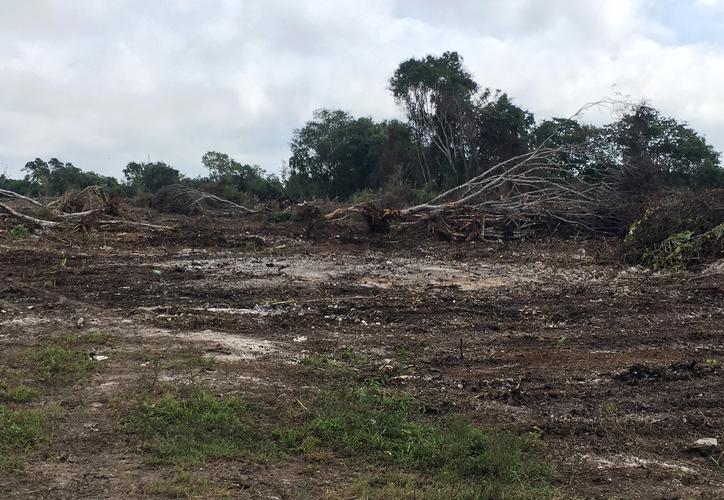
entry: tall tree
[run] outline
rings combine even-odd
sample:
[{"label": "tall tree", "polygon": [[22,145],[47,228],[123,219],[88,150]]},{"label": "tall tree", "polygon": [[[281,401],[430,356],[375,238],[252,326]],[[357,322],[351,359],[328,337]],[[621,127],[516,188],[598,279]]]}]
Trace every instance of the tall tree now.
[{"label": "tall tree", "polygon": [[453,176],[459,181],[463,179],[467,168],[466,139],[463,133],[462,119],[470,106],[474,95],[478,90],[478,86],[464,66],[462,57],[456,52],[445,52],[439,57],[428,55],[421,59],[411,58],[400,64],[390,80],[390,89],[394,97],[402,106],[415,133],[415,138],[419,148],[419,162],[423,179],[427,182],[436,180],[440,183],[445,176]]}]

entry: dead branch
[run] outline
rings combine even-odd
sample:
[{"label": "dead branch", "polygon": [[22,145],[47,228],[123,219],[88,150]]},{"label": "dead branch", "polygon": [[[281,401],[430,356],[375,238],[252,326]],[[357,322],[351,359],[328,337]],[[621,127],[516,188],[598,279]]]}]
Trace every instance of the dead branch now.
[{"label": "dead branch", "polygon": [[0,189],[0,195],[3,196],[18,199],[30,203],[39,207],[43,206],[41,203],[33,199],[5,189]]},{"label": "dead branch", "polygon": [[60,222],[44,220],[33,217],[20,213],[3,203],[0,203],[0,208],[10,215],[20,220],[36,225],[46,228],[59,226],[61,224]]}]

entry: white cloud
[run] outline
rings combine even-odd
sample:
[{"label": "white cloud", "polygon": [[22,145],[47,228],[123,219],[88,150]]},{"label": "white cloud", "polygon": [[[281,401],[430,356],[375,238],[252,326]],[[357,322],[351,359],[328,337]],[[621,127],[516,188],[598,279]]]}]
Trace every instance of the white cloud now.
[{"label": "white cloud", "polygon": [[[610,94],[612,86],[637,98],[647,97],[665,112],[687,121],[707,135],[721,150],[724,146],[724,39],[676,42],[680,27],[653,12],[663,4],[652,0],[545,0],[460,0],[452,3],[433,0],[305,0],[238,0],[145,2],[141,0],[27,0],[6,8],[0,21],[0,167],[15,175],[30,158],[57,156],[85,168],[118,175],[126,162],[147,157],[168,161],[192,176],[200,172],[200,156],[212,148],[276,171],[286,158],[292,130],[302,125],[317,107],[336,107],[381,119],[399,114],[387,90],[387,80],[402,59],[455,49],[465,56],[467,65],[482,85],[503,89],[541,117],[570,114],[581,104]],[[724,15],[691,0],[691,15]]]}]

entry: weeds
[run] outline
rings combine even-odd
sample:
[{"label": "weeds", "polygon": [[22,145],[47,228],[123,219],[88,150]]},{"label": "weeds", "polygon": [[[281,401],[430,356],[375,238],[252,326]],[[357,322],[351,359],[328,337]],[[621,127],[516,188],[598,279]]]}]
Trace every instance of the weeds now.
[{"label": "weeds", "polygon": [[168,498],[196,498],[203,497],[224,498],[228,496],[228,492],[217,486],[207,479],[201,479],[194,476],[188,471],[180,470],[175,477],[169,480],[156,480],[143,487],[143,493],[147,495],[160,496]]},{"label": "weeds", "polygon": [[68,334],[60,337],[59,342],[67,346],[73,346],[86,344],[95,345],[102,345],[107,344],[109,340],[108,335],[103,332],[97,330],[93,330],[81,335]]},{"label": "weeds", "polygon": [[26,403],[30,402],[37,397],[37,392],[29,387],[22,385],[12,388],[0,390],[0,402],[17,403]]},{"label": "weeds", "polygon": [[192,388],[175,394],[170,393],[155,401],[147,400],[121,419],[121,429],[127,434],[135,438],[141,451],[148,455],[152,462],[175,464],[197,463],[211,460],[230,459],[263,452],[264,437],[258,432],[256,419],[246,404],[237,398],[217,396],[203,390]]},{"label": "weeds", "polygon": [[88,375],[94,369],[95,364],[86,354],[76,351],[69,350],[63,347],[57,346],[47,346],[37,350],[31,351],[28,356],[28,361],[33,364],[38,374],[39,380],[53,384],[68,383],[74,382]]},{"label": "weeds", "polygon": [[377,486],[368,484],[354,486],[362,491],[376,488],[381,492],[400,492],[403,487],[411,497],[420,498],[420,491],[437,491],[440,495],[464,498],[490,498],[519,497],[523,491],[526,497],[545,496],[549,493],[547,482],[550,472],[536,456],[536,435],[518,436],[507,432],[482,430],[460,419],[451,418],[436,422],[425,422],[418,406],[410,397],[384,391],[376,386],[365,386],[354,390],[340,390],[323,393],[305,406],[303,414],[292,417],[292,412],[281,412],[276,407],[265,412],[233,396],[219,396],[197,388],[176,391],[154,400],[146,400],[120,417],[120,427],[154,463],[185,464],[244,457],[263,461],[289,454],[323,458],[331,453],[351,460],[386,468],[410,479],[403,484],[388,478]]},{"label": "weeds", "polygon": [[358,390],[324,394],[312,407],[315,415],[306,425],[307,434],[304,438],[314,437],[321,446],[330,448],[345,456],[359,458],[365,461],[414,473],[444,485],[467,484],[475,487],[478,492],[502,492],[510,488],[543,484],[549,472],[534,456],[536,441],[533,435],[521,437],[506,432],[482,430],[459,419],[454,418],[435,423],[421,422],[419,409],[413,400],[405,396],[386,392],[374,386],[367,386]]},{"label": "weeds", "polygon": [[27,227],[21,224],[19,224],[10,229],[9,234],[12,240],[26,240],[29,236],[29,231]]},{"label": "weeds", "polygon": [[47,440],[49,429],[49,421],[53,411],[21,409],[12,409],[0,405],[0,471],[12,470],[19,466],[25,456]]}]

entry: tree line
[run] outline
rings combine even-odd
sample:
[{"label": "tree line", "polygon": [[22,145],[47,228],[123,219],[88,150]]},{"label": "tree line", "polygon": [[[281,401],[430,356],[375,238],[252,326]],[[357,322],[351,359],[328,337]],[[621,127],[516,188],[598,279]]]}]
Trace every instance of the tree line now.
[{"label": "tree line", "polygon": [[[55,195],[93,185],[103,185],[121,194],[154,193],[165,186],[180,183],[234,200],[266,200],[284,197],[296,199],[323,198],[344,200],[363,192],[394,190],[413,198],[425,197],[460,184],[509,159],[534,151],[538,147],[572,146],[559,153],[571,176],[591,177],[605,170],[619,174],[621,189],[639,195],[666,188],[700,189],[724,186],[724,173],[719,154],[703,137],[685,123],[664,115],[646,103],[622,105],[617,120],[601,127],[580,122],[577,118],[552,118],[538,122],[532,113],[516,105],[508,94],[480,86],[465,67],[458,52],[446,52],[441,55],[412,58],[402,62],[389,80],[389,90],[407,119],[376,122],[368,117],[356,117],[342,110],[319,109],[305,125],[292,133],[291,156],[281,178],[265,172],[259,166],[243,163],[222,152],[207,152],[201,159],[209,174],[190,179],[165,162],[131,162],[123,169],[123,181],[86,171],[52,157],[48,162],[38,158],[24,165],[25,178],[16,180],[0,176],[0,187],[28,195]],[[576,148],[587,153],[576,154]]]}]

